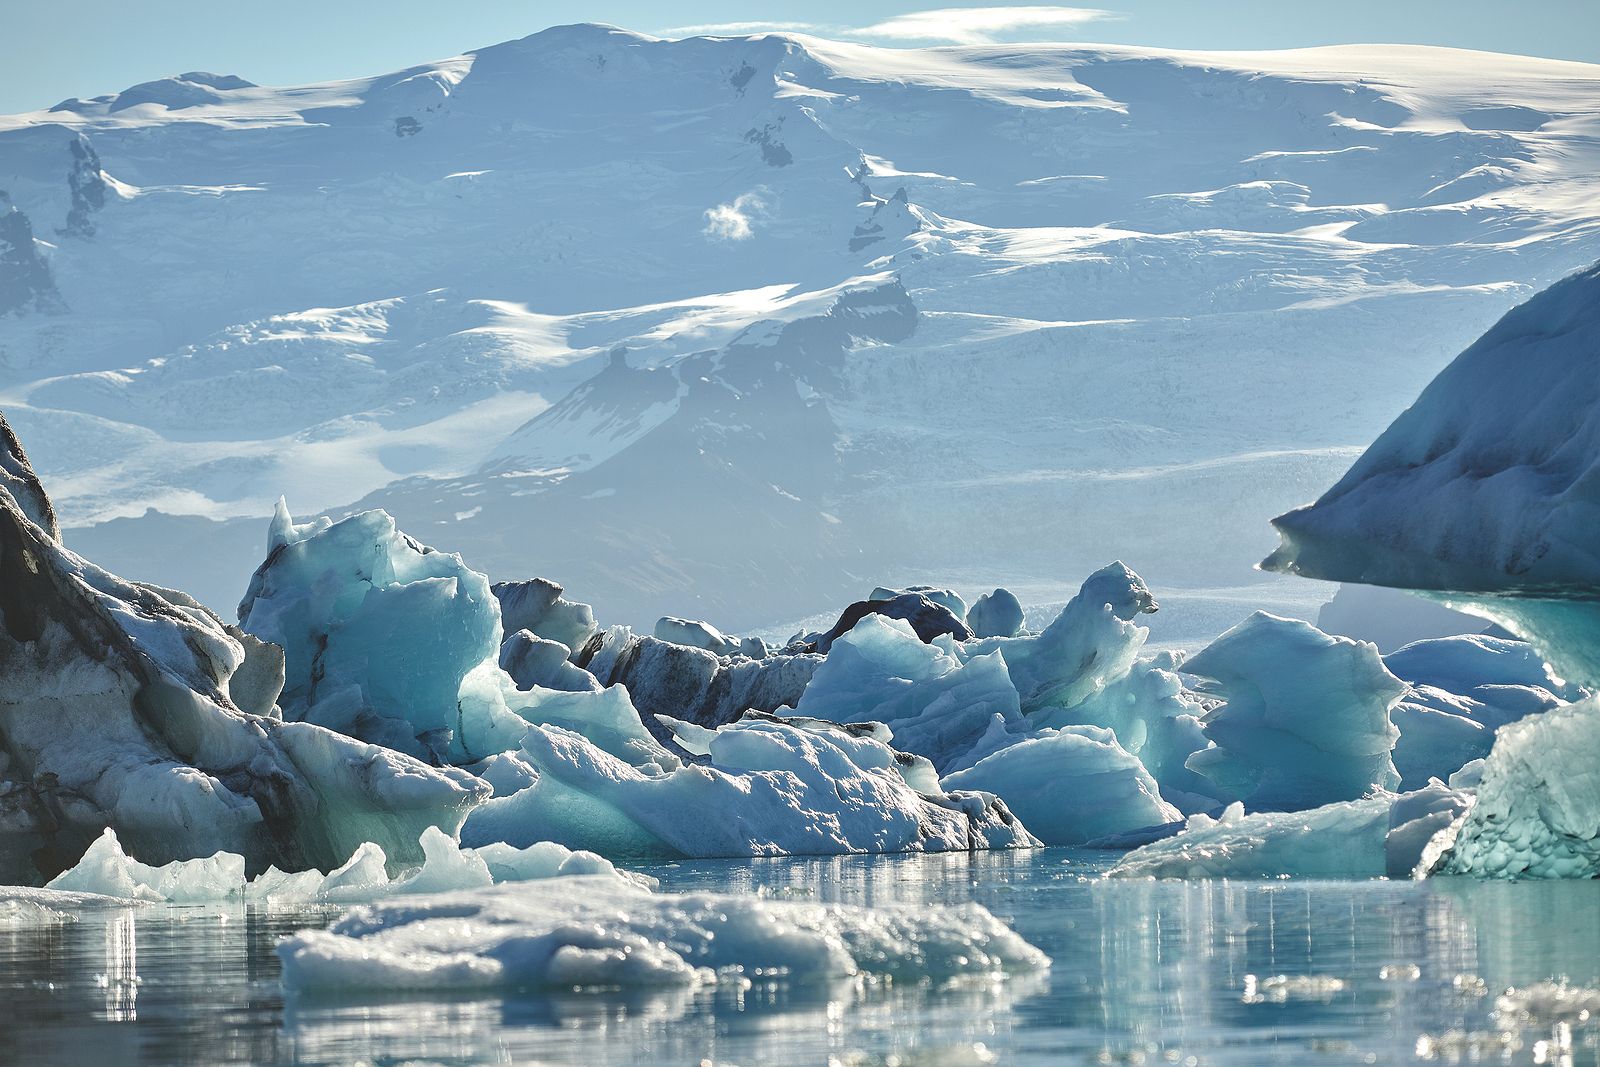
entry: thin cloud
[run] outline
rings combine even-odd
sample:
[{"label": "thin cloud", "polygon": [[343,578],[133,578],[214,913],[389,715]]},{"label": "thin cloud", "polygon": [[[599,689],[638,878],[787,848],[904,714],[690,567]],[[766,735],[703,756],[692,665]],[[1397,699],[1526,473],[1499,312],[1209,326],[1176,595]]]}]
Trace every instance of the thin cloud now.
[{"label": "thin cloud", "polygon": [[808,22],[754,21],[742,21],[692,25],[669,28],[658,31],[659,36],[670,38],[679,38],[699,36],[743,36],[769,32],[789,32],[820,33],[834,28]]},{"label": "thin cloud", "polygon": [[1115,12],[1092,8],[1053,6],[1013,6],[980,8],[947,8],[902,14],[872,25],[849,31],[851,36],[908,41],[938,41],[959,44],[978,44],[991,43],[1004,36],[1070,29],[1089,23],[1119,18]]},{"label": "thin cloud", "polygon": [[1052,5],[941,8],[902,14],[863,27],[798,21],[740,21],[681,26],[656,31],[668,39],[698,36],[743,36],[764,33],[794,32],[826,37],[873,41],[970,45],[993,43],[1003,39],[1062,32],[1094,22],[1122,19],[1118,12],[1103,9]]}]

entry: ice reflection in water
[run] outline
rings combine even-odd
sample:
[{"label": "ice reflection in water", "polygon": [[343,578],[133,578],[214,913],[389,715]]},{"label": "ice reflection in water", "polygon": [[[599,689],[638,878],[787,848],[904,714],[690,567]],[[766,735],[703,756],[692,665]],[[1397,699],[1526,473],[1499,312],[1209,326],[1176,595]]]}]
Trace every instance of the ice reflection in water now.
[{"label": "ice reflection in water", "polygon": [[[829,1062],[1249,1064],[1469,1062],[1598,1064],[1600,986],[1600,885],[1589,883],[1161,883],[1100,880],[1097,857],[1051,850],[1015,855],[687,863],[651,869],[670,888],[754,892],[856,903],[978,901],[1008,920],[1056,961],[1048,976],[1006,982],[791,985],[757,982],[699,990],[292,1001],[283,1004],[272,946],[289,929],[326,922],[329,913],[149,909],[86,913],[69,922],[10,921],[0,926],[0,1057],[52,1063],[394,1062],[479,1063]],[[1535,985],[1565,974],[1567,987]]]}]

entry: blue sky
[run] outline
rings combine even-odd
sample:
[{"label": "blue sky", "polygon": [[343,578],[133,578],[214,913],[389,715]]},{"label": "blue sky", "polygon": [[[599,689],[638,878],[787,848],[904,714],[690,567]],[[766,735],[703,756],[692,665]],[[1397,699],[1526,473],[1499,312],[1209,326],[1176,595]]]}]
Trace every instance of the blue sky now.
[{"label": "blue sky", "polygon": [[896,46],[972,41],[1072,40],[1192,48],[1255,49],[1342,43],[1424,43],[1600,62],[1600,0],[1194,0],[1104,0],[1105,8],[969,4],[958,8],[887,0],[817,0],[760,4],[699,0],[666,3],[631,0],[279,0],[147,0],[5,0],[0,23],[0,114],[45,107],[71,96],[93,96],[172,73],[198,69],[239,75],[262,84],[293,84],[381,73],[572,22],[605,22],[649,33],[715,27],[738,33],[763,26],[786,26]]}]

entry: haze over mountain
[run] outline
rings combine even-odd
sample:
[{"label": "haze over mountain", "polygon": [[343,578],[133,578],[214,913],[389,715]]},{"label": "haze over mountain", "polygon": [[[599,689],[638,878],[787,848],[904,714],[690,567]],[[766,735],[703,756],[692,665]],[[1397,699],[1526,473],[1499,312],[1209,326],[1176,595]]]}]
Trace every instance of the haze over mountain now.
[{"label": "haze over mountain", "polygon": [[1406,45],[1237,54],[1042,45],[887,50],[791,35],[664,41],[597,26],[570,26],[372,79],[276,89],[196,71],[0,122],[0,403],[28,446],[72,543],[119,573],[189,589],[225,611],[242,592],[279,494],[300,514],[382,505],[409,531],[500,579],[549,574],[614,622],[695,613],[739,629],[818,611],[882,584],[927,580],[1071,588],[1097,565],[1122,557],[1159,586],[1198,589],[1246,584],[1275,539],[1266,521],[1327,486],[1455,353],[1531,292],[1600,257],[1600,66]]}]

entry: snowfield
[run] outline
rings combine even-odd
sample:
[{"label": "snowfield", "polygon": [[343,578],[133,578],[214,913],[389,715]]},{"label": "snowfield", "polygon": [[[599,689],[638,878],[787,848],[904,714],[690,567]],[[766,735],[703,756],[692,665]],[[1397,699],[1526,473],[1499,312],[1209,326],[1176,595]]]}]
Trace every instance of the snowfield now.
[{"label": "snowfield", "polygon": [[664,614],[710,617],[738,629],[825,610],[877,580],[985,570],[983,580],[1070,596],[1076,577],[1120,556],[1168,588],[1239,587],[1272,542],[1264,521],[1327,486],[1440,367],[1518,301],[1600,254],[1600,67],[1404,45],[1234,55],[1066,45],[889,50],[789,35],[667,41],[596,26],[571,26],[375,78],[289,88],[196,71],[0,121],[0,340],[0,399],[52,490],[69,541],[114,570],[191,590],[211,606],[231,608],[260,552],[259,529],[280,493],[305,512],[382,505],[406,528],[501,579],[556,573],[611,618],[643,625]]}]

